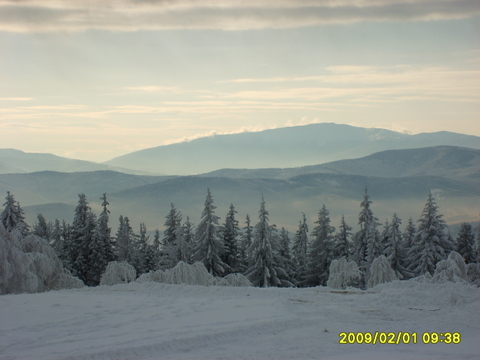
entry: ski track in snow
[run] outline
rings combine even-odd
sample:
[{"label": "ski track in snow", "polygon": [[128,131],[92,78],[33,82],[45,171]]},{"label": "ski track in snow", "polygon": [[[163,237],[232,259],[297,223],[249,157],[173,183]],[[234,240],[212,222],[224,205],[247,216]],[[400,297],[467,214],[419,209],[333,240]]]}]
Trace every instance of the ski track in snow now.
[{"label": "ski track in snow", "polygon": [[[163,359],[351,359],[480,359],[478,340],[480,333],[480,289],[459,284],[426,284],[413,281],[403,282],[396,281],[364,291],[350,288],[348,292],[340,292],[324,287],[297,289],[223,287],[161,284],[152,282],[57,291],[37,294],[4,295],[0,297],[0,359],[4,360]],[[339,332],[418,332],[420,343],[395,345],[385,344],[339,344]],[[428,332],[461,332],[463,341],[459,344],[421,344],[421,333]]]}]

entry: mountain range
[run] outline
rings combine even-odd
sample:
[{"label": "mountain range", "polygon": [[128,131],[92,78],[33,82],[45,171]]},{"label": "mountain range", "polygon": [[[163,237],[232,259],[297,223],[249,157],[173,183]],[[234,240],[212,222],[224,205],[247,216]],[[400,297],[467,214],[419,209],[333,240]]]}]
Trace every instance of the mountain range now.
[{"label": "mountain range", "polygon": [[[134,152],[120,156],[103,163],[70,159],[50,154],[28,153],[13,149],[0,149],[0,174],[15,173],[26,173],[42,171],[79,172],[107,170],[140,175],[185,175],[202,174],[226,168],[244,169],[287,168],[313,166],[308,172],[325,171],[342,173],[337,169],[329,170],[324,167],[317,169],[318,165],[345,159],[356,159],[386,150],[412,149],[444,145],[480,149],[480,137],[449,132],[426,133],[411,135],[378,128],[364,128],[338,124],[322,123],[302,126],[296,126],[253,132],[225,135],[216,135],[179,143],[155,147]],[[284,179],[293,176],[292,171],[282,171]]]},{"label": "mountain range", "polygon": [[449,132],[424,133],[412,135],[376,128],[365,128],[327,123],[304,125],[253,132],[205,137],[185,142],[155,147],[134,152],[113,159],[103,164],[157,174],[180,175],[200,174],[224,168],[246,168],[250,169],[267,168],[282,168],[315,165],[340,160],[358,158],[386,150],[406,149],[444,145],[457,146],[480,149],[480,137]]},{"label": "mountain range", "polygon": [[47,171],[22,174],[0,174],[0,193],[12,192],[25,210],[28,223],[34,223],[37,213],[42,213],[48,220],[61,219],[71,222],[79,193],[85,193],[94,211],[100,212],[100,196],[106,192],[110,203],[112,227],[116,227],[118,216],[122,215],[130,217],[133,227],[144,221],[149,229],[162,228],[171,203],[194,223],[198,223],[205,199],[207,187],[211,190],[217,207],[216,212],[222,222],[232,202],[238,211],[237,218],[243,227],[245,217],[248,213],[254,225],[262,193],[266,200],[271,222],[295,232],[302,212],[306,213],[309,224],[312,230],[318,212],[323,203],[329,209],[333,224],[338,227],[339,217],[344,214],[349,225],[355,229],[365,186],[373,202],[372,209],[382,223],[396,212],[406,222],[408,217],[419,218],[429,190],[433,192],[442,213],[450,225],[462,221],[478,221],[480,189],[480,150],[454,146],[437,146],[415,149],[388,150],[357,159],[342,160],[313,166],[279,169],[222,169],[209,173],[192,176],[159,176],[135,175],[112,171],[102,171],[70,173]]}]

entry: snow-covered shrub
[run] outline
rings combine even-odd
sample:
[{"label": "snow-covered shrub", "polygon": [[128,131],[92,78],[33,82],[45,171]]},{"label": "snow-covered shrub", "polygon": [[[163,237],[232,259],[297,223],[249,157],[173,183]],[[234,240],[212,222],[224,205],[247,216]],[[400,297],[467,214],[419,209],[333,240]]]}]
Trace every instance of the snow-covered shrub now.
[{"label": "snow-covered shrub", "polygon": [[467,274],[469,282],[478,286],[480,286],[480,263],[470,263],[472,264],[467,264]]},{"label": "snow-covered shrub", "polygon": [[213,277],[211,274],[209,274],[203,263],[199,262],[190,265],[182,261],[180,261],[174,268],[170,269],[164,271],[165,275],[165,282],[172,284],[204,285],[207,286]]},{"label": "snow-covered shrub", "polygon": [[116,261],[112,261],[114,262],[109,262],[105,271],[102,275],[100,281],[100,285],[111,285],[128,283],[136,280],[136,271],[134,267],[125,261],[120,262]]},{"label": "snow-covered shrub", "polygon": [[155,272],[151,271],[147,273],[144,273],[138,277],[135,281],[135,282],[142,283],[148,282],[152,282],[154,281],[153,279],[154,273]]},{"label": "snow-covered shrub", "polygon": [[434,274],[432,278],[432,283],[444,283],[448,281],[455,282],[468,282],[467,267],[464,260],[460,254],[454,251],[452,251],[446,260],[442,260],[437,263]]},{"label": "snow-covered shrub", "polygon": [[239,273],[228,274],[224,279],[228,282],[228,286],[241,287],[253,286],[249,279],[243,275]]},{"label": "snow-covered shrub", "polygon": [[327,286],[336,289],[344,289],[349,286],[353,286],[357,284],[361,277],[361,274],[357,265],[354,261],[349,261],[344,257],[339,258],[341,259],[336,259],[331,262],[329,270],[329,277],[327,282]]},{"label": "snow-covered shrub", "polygon": [[80,287],[84,284],[78,279],[73,277],[66,271],[52,248],[46,240],[35,235],[24,236],[20,231],[15,230],[9,233],[0,225],[0,294],[15,293],[21,293],[25,292],[32,293],[53,290],[68,287]]},{"label": "snow-covered shrub", "polygon": [[141,275],[136,281],[142,283],[152,281],[161,283],[174,284],[202,285],[205,286],[252,286],[249,280],[241,274],[228,274],[225,278],[215,277],[208,273],[207,269],[201,262],[197,262],[191,265],[181,261],[173,268],[165,270],[159,270]]},{"label": "snow-covered shrub", "polygon": [[49,287],[50,290],[71,289],[76,288],[80,288],[85,286],[83,282],[83,281],[76,277],[72,276],[68,270],[64,269],[63,268],[63,272],[59,274],[50,282]]},{"label": "snow-covered shrub", "polygon": [[369,274],[368,282],[367,283],[367,287],[373,287],[378,284],[390,282],[398,279],[398,278],[395,272],[392,268],[390,262],[384,255],[381,255],[375,258],[370,267]]}]

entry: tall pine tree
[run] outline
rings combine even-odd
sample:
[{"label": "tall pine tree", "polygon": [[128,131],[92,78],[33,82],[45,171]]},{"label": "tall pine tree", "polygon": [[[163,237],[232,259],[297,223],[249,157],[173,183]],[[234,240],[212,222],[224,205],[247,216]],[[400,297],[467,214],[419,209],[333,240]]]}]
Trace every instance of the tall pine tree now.
[{"label": "tall pine tree", "polygon": [[467,264],[471,263],[475,263],[477,256],[475,246],[475,236],[471,224],[464,222],[461,226],[457,239],[456,251],[461,255]]},{"label": "tall pine tree", "polygon": [[312,234],[313,238],[308,256],[308,274],[307,283],[311,286],[326,285],[329,275],[329,270],[330,264],[333,259],[334,251],[333,235],[335,228],[330,225],[330,220],[329,213],[324,204],[318,213],[318,220],[314,223],[318,224],[313,230]]},{"label": "tall pine tree", "polygon": [[446,226],[441,214],[438,213],[438,207],[430,191],[429,190],[427,201],[422,213],[422,217],[418,220],[419,224],[412,248],[409,253],[409,270],[416,276],[428,273],[433,275],[437,262],[444,259],[449,255],[445,248],[450,246],[446,246],[447,238],[445,231]]},{"label": "tall pine tree", "polygon": [[285,270],[280,267],[274,256],[274,246],[272,236],[272,228],[269,224],[269,214],[265,207],[265,201],[263,195],[259,212],[259,220],[254,229],[254,236],[251,248],[252,258],[252,265],[246,270],[246,275],[255,286],[263,287],[278,286],[292,286],[287,280],[282,280],[288,278]]},{"label": "tall pine tree", "polygon": [[303,219],[299,222],[299,226],[297,231],[294,236],[293,241],[292,251],[294,263],[296,268],[296,286],[307,286],[307,279],[308,271],[307,267],[308,261],[308,227],[306,221],[306,217],[303,212]]},{"label": "tall pine tree", "polygon": [[205,202],[204,209],[202,213],[201,219],[196,229],[195,238],[195,261],[202,261],[209,273],[215,276],[223,275],[228,270],[228,266],[220,259],[223,252],[223,248],[221,240],[219,236],[219,217],[215,215],[214,209],[217,207],[213,205],[213,198],[209,189],[207,189],[207,196]]},{"label": "tall pine tree", "polygon": [[8,190],[6,198],[5,197],[6,201],[3,205],[4,209],[0,215],[0,221],[8,232],[12,232],[13,230],[18,229],[24,236],[28,234],[29,230],[25,220],[24,212],[19,203],[15,200],[13,195]]},{"label": "tall pine tree", "polygon": [[388,259],[392,268],[395,272],[398,279],[409,279],[412,275],[406,268],[406,254],[405,250],[403,246],[403,236],[400,230],[401,220],[396,213],[393,216],[392,221],[387,228],[386,234],[385,253],[386,258]]},{"label": "tall pine tree", "polygon": [[225,222],[222,228],[223,252],[221,257],[223,262],[229,267],[227,273],[231,273],[240,272],[241,266],[239,257],[238,240],[239,229],[238,222],[235,217],[236,211],[232,203],[226,216]]},{"label": "tall pine tree", "polygon": [[338,233],[334,237],[334,247],[333,251],[334,259],[338,259],[344,256],[348,261],[352,254],[352,247],[351,240],[352,233],[350,232],[352,228],[346,224],[345,219],[343,213],[342,215]]}]

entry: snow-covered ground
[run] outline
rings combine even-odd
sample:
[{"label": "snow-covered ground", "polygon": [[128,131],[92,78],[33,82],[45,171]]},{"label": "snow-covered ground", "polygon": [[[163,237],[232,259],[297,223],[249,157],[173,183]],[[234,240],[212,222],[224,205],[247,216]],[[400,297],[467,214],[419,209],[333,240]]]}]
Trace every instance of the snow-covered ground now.
[{"label": "snow-covered ground", "polygon": [[[0,296],[0,360],[59,359],[333,359],[480,359],[480,288],[457,284],[434,284],[396,281],[392,283],[380,285],[366,291],[354,290],[343,292],[323,287],[298,289],[173,285],[150,282],[56,291],[34,294],[6,295]],[[376,332],[418,332],[418,344],[387,344],[339,344],[340,332]],[[458,332],[462,334],[461,344],[421,344],[422,332]]]}]

